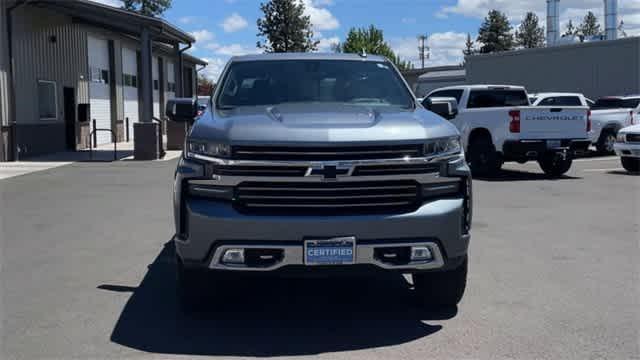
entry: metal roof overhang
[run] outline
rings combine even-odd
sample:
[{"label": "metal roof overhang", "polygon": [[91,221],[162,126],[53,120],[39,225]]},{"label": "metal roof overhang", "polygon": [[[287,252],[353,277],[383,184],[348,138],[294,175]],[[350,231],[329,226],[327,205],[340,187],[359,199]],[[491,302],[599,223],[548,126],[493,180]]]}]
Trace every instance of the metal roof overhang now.
[{"label": "metal roof overhang", "polygon": [[57,11],[71,16],[77,22],[101,27],[134,36],[139,37],[143,28],[148,28],[155,41],[171,44],[176,44],[183,43],[187,44],[194,43],[195,39],[192,35],[181,30],[162,19],[141,15],[125,10],[101,4],[86,0],[62,1],[58,0],[31,0],[28,4],[42,7]]}]

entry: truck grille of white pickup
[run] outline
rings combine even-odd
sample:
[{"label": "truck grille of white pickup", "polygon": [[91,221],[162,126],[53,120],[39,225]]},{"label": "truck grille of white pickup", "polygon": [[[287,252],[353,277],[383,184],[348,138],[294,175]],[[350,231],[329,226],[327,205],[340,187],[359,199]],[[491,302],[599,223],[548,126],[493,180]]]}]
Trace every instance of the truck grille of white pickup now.
[{"label": "truck grille of white pickup", "polygon": [[284,212],[296,214],[334,214],[347,213],[351,214],[405,211],[418,207],[421,202],[421,196],[420,185],[414,181],[381,181],[376,182],[353,182],[341,183],[337,182],[305,183],[244,182],[237,186],[234,198],[235,205],[240,211],[252,213],[266,212],[271,213]]},{"label": "truck grille of white pickup", "polygon": [[627,134],[626,137],[626,142],[633,143],[640,143],[640,134]]},{"label": "truck grille of white pickup", "polygon": [[356,146],[306,147],[276,146],[234,146],[232,150],[234,159],[245,160],[271,160],[300,161],[306,160],[315,161],[351,160],[372,159],[401,159],[407,157],[419,157],[423,155],[422,145],[418,144],[409,144],[405,145]]}]

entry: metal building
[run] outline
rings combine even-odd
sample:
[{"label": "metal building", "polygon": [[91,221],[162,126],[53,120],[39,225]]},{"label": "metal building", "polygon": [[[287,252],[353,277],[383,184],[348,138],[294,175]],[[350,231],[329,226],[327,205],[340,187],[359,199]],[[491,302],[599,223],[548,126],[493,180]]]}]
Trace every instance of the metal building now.
[{"label": "metal building", "polygon": [[135,144],[136,156],[153,158],[154,149],[147,137],[159,137],[158,127],[153,118],[162,119],[162,108],[168,98],[176,96],[194,96],[197,65],[205,66],[206,62],[183,53],[195,40],[192,36],[160,19],[148,17],[85,0],[62,1],[54,0],[1,0],[0,5],[0,122],[3,131],[0,140],[0,161],[60,151],[85,148],[90,140],[100,144],[114,142],[112,134],[106,131],[96,132],[93,139],[87,137],[94,127],[113,130],[116,141],[133,141],[134,133],[143,135]]},{"label": "metal building", "polygon": [[640,36],[624,39],[588,42],[534,49],[526,49],[501,53],[471,56],[466,58],[467,84],[509,84],[525,86],[529,92],[580,92],[593,99],[604,96],[634,94],[640,93]]}]

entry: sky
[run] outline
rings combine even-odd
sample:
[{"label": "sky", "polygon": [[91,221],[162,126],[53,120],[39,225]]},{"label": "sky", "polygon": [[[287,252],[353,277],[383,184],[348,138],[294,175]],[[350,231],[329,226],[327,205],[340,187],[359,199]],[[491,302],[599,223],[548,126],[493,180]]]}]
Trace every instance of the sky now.
[{"label": "sky", "polygon": [[[417,36],[424,34],[428,36],[427,44],[430,48],[430,58],[424,66],[454,65],[462,62],[462,51],[468,33],[475,40],[479,28],[484,18],[492,8],[505,12],[514,28],[519,25],[526,12],[533,11],[539,16],[542,26],[546,24],[546,0],[299,0],[305,4],[306,14],[310,16],[315,38],[320,42],[318,51],[325,52],[331,51],[331,46],[343,40],[351,27],[367,27],[372,24],[383,30],[385,39],[399,56],[419,67],[418,44]],[[267,0],[173,0],[172,7],[162,15],[165,19],[176,26],[193,34],[197,41],[190,53],[209,62],[208,67],[203,72],[215,82],[230,56],[262,52],[255,47],[258,40],[256,22],[261,15],[260,3]],[[561,0],[561,30],[571,20],[575,24],[579,24],[587,11],[594,11],[604,29],[604,9],[603,0]],[[640,0],[619,0],[619,20],[624,21],[624,30],[628,36],[640,36]],[[121,6],[121,0],[92,0],[114,6]]]}]

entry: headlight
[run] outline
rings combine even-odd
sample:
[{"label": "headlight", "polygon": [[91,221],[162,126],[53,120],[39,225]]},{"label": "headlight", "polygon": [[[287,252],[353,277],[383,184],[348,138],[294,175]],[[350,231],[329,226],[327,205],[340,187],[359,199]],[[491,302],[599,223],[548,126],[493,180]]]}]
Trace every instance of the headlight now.
[{"label": "headlight", "polygon": [[617,136],[616,141],[619,142],[625,142],[625,140],[626,134],[622,133],[618,133]]},{"label": "headlight", "polygon": [[426,141],[424,148],[424,155],[427,157],[450,154],[454,154],[461,153],[462,151],[460,140],[460,136],[454,136],[452,137],[442,138]]},{"label": "headlight", "polygon": [[187,143],[187,157],[194,157],[194,155],[201,155],[210,157],[223,158],[228,158],[231,153],[230,146],[227,144],[207,142],[200,141],[194,140],[189,140]]}]

